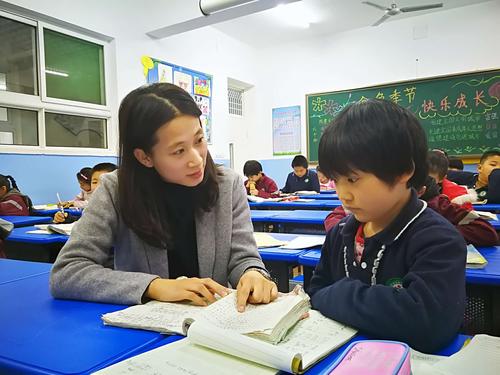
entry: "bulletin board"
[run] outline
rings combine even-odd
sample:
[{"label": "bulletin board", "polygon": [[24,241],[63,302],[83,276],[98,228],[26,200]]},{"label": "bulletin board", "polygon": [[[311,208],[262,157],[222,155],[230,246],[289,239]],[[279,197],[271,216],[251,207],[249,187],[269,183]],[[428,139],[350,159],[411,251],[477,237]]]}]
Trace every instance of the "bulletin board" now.
[{"label": "bulletin board", "polygon": [[212,75],[200,72],[173,64],[147,56],[143,56],[141,60],[143,67],[143,72],[146,79],[147,83],[165,82],[174,84],[186,90],[193,98],[202,112],[201,120],[207,142],[212,145],[212,92],[213,79]]}]

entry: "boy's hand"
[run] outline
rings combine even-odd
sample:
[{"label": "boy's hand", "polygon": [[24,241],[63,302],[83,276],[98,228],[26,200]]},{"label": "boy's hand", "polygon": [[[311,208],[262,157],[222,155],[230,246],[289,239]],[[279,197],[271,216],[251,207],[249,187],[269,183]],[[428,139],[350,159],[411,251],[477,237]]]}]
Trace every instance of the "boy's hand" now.
[{"label": "boy's hand", "polygon": [[54,215],[53,222],[56,223],[64,223],[68,215],[68,213],[64,213],[60,211],[59,211]]},{"label": "boy's hand", "polygon": [[258,196],[259,192],[257,189],[250,189],[250,194],[254,196]]},{"label": "boy's hand", "polygon": [[262,303],[266,304],[276,299],[278,295],[277,287],[275,283],[267,279],[260,273],[254,270],[249,270],[243,274],[237,286],[237,308],[239,312],[243,312],[247,302],[254,304]]},{"label": "boy's hand", "polygon": [[151,299],[167,302],[189,301],[198,306],[205,306],[216,301],[215,293],[222,297],[228,295],[228,289],[209,278],[202,278],[166,279],[158,278],[150,283],[144,295]]}]

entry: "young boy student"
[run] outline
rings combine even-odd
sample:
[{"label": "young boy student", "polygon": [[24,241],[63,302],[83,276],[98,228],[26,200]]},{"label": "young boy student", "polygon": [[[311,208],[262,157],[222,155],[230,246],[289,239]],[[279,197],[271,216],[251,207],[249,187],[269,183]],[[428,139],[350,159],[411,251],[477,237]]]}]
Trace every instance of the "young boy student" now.
[{"label": "young boy student", "polygon": [[319,146],[319,162],[323,171],[335,181],[338,195],[345,208],[352,212],[328,233],[323,247],[320,261],[314,272],[309,290],[312,306],[326,316],[354,327],[375,338],[403,341],[419,351],[433,352],[448,344],[455,336],[462,322],[465,305],[465,277],[466,245],[462,237],[450,223],[420,200],[412,187],[422,185],[427,175],[427,143],[425,134],[416,117],[409,111],[389,101],[370,100],[353,104],[340,113],[322,135]]},{"label": "young boy student", "polygon": [[[69,240],[59,254],[51,270],[50,291],[56,298],[77,299],[119,304],[139,304],[151,300],[170,302],[185,301],[204,306],[227,294],[228,284],[237,289],[237,310],[243,312],[247,303],[268,303],[277,297],[277,286],[270,278],[261,259],[254,239],[250,214],[242,179],[231,170],[216,166],[209,153],[200,118],[202,113],[189,93],[177,86],[167,83],[156,83],[133,90],[123,100],[119,109],[119,128],[120,162],[118,170],[100,177],[99,188],[95,190],[82,218],[75,225]],[[115,262],[112,268],[105,267],[110,258]]]},{"label": "young boy student", "polygon": [[447,196],[451,202],[459,205],[463,205],[466,209],[473,210],[472,203],[477,200],[477,193],[472,189],[469,191],[463,186],[461,186],[447,179],[447,176],[449,163],[448,159],[444,153],[438,150],[433,150],[428,152],[428,159],[429,175],[436,180],[441,193]]},{"label": "young boy student", "polygon": [[[114,163],[104,162],[96,165],[91,169],[90,178],[89,176],[90,193],[95,191],[99,184],[101,175],[112,172],[118,168]],[[66,212],[58,211],[54,216],[53,221],[56,223],[71,223],[78,220],[81,216],[76,216],[70,215]]]},{"label": "young boy student", "polygon": [[481,157],[480,162],[477,168],[478,172],[477,179],[474,187],[478,196],[478,201],[486,200],[490,203],[500,203],[500,149],[492,149],[492,150],[485,151]]},{"label": "young boy student", "polygon": [[278,192],[277,186],[274,180],[267,176],[263,172],[262,165],[256,160],[248,160],[244,165],[243,172],[247,179],[244,183],[248,195],[258,196],[264,198],[269,198],[273,196],[273,194]]},{"label": "young boy student", "polygon": [[320,192],[320,186],[318,177],[316,173],[308,168],[308,160],[302,155],[298,155],[293,158],[291,165],[294,171],[288,174],[285,186],[280,190],[284,193],[293,193],[299,191],[313,191]]}]

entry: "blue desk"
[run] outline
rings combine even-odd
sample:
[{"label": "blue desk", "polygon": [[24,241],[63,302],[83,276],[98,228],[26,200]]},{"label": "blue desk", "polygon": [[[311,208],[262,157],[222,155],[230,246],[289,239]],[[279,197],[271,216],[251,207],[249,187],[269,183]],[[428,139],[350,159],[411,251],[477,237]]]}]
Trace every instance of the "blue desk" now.
[{"label": "blue desk", "polygon": [[488,221],[493,227],[496,231],[499,231],[500,229],[500,220],[488,220]]},{"label": "blue desk", "polygon": [[335,194],[336,192],[336,190],[334,189],[330,189],[332,190],[322,190],[321,189],[320,194]]},{"label": "blue desk", "polygon": [[6,259],[0,259],[0,284],[8,283],[14,281],[22,279],[31,276],[49,273],[52,266],[51,264],[35,262],[20,261],[16,260]]},{"label": "blue desk", "polygon": [[14,224],[14,227],[30,226],[31,225],[38,224],[49,223],[53,222],[51,217],[31,216],[0,216],[0,218],[10,222]]},{"label": "blue desk", "polygon": [[336,193],[330,192],[322,192],[318,194],[309,194],[305,195],[299,194],[297,195],[301,198],[307,199],[326,200],[338,200],[338,196]]},{"label": "blue desk", "polygon": [[500,204],[490,203],[486,203],[488,204],[477,204],[473,205],[475,211],[487,211],[500,213]]},{"label": "blue desk", "polygon": [[[328,211],[302,210],[285,211],[271,210],[251,210],[251,217],[256,231],[265,231],[258,226],[264,226],[267,224],[276,224],[279,232],[293,233],[325,234],[324,224],[324,220],[330,212]],[[261,223],[257,225],[254,223]]]},{"label": "blue desk", "polygon": [[[272,277],[276,280],[279,292],[288,292],[289,290],[290,268],[298,264],[298,260],[300,255],[307,252],[308,249],[299,249],[295,250],[289,249],[284,249],[277,247],[273,247],[269,248],[259,248],[259,252],[264,262]],[[299,235],[280,233],[268,233],[278,240],[289,241],[297,237]]]},{"label": "blue desk", "polygon": [[33,226],[26,226],[24,227],[14,228],[10,235],[6,239],[6,241],[18,242],[34,244],[43,244],[60,243],[64,243],[68,241],[69,236],[66,235],[53,233],[54,234],[32,234],[26,232],[37,230],[37,228]]},{"label": "blue desk", "polygon": [[26,227],[15,228],[5,241],[5,252],[8,258],[13,259],[31,261],[53,263],[55,260],[60,250],[69,237],[61,234],[32,234],[26,232],[36,230],[37,228],[33,226],[28,226]]},{"label": "blue desk", "polygon": [[[35,215],[44,216],[49,216],[53,217],[60,209],[56,208],[42,209],[34,209],[34,213]],[[82,209],[74,208],[67,208],[69,209],[64,209],[65,212],[71,215],[76,216],[81,216],[83,211]]]},{"label": "blue desk", "polygon": [[0,313],[0,373],[71,374],[89,373],[150,349],[151,346],[161,341],[167,343],[178,338],[166,338],[159,333],[107,326],[103,325],[100,318],[102,314],[124,308],[126,306],[53,299],[48,290],[48,274],[43,274],[0,285],[0,300],[3,304]]},{"label": "blue desk", "polygon": [[249,205],[252,210],[261,209],[286,210],[326,210],[330,211],[337,207],[341,205],[341,201],[337,200],[315,200],[310,201],[306,202],[295,201],[287,202],[276,202],[272,201],[256,202],[249,202]]}]

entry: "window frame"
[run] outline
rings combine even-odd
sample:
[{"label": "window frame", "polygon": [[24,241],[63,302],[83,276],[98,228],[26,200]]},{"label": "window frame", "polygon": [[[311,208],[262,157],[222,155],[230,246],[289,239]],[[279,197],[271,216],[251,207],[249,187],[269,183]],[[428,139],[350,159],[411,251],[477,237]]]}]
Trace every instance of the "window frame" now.
[{"label": "window frame", "polygon": [[[76,155],[116,156],[117,133],[114,126],[115,120],[113,114],[115,110],[112,105],[114,101],[113,93],[110,89],[115,81],[110,68],[114,63],[115,56],[111,41],[100,40],[81,33],[70,30],[42,21],[0,10],[0,16],[15,21],[35,27],[35,46],[37,87],[38,95],[33,95],[0,90],[0,106],[10,108],[38,111],[38,146],[24,145],[0,145],[0,153],[32,154]],[[103,47],[104,61],[104,89],[105,105],[48,97],[46,93],[45,64],[45,49],[43,37],[45,28],[69,36],[97,44]],[[106,121],[106,130],[107,148],[46,146],[45,112],[102,119]]]}]

